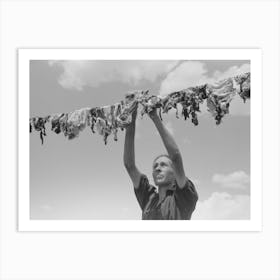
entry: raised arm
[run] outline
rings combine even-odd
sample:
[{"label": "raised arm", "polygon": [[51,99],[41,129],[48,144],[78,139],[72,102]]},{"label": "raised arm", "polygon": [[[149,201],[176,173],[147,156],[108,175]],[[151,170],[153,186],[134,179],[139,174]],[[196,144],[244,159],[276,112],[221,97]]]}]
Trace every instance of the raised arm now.
[{"label": "raised arm", "polygon": [[185,175],[182,157],[180,153],[179,149],[173,137],[163,124],[158,115],[156,110],[153,110],[149,115],[152,120],[154,123],[163,141],[165,147],[171,160],[172,160],[175,176],[177,183],[180,188],[183,188],[187,180]]},{"label": "raised arm", "polygon": [[134,145],[135,139],[135,124],[137,113],[137,108],[136,108],[132,115],[132,121],[130,125],[126,128],[125,138],[124,149],[123,161],[126,169],[133,183],[134,187],[134,188],[138,188],[141,176],[141,174],[135,164],[135,143]]}]

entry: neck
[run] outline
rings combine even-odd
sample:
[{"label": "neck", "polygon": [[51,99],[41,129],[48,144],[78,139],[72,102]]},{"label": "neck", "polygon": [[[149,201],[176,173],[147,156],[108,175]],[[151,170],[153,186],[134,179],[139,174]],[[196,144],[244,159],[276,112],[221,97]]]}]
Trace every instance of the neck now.
[{"label": "neck", "polygon": [[173,189],[173,185],[171,184],[167,184],[169,185],[162,185],[158,187],[159,199],[160,201],[164,199],[166,195],[167,190]]}]

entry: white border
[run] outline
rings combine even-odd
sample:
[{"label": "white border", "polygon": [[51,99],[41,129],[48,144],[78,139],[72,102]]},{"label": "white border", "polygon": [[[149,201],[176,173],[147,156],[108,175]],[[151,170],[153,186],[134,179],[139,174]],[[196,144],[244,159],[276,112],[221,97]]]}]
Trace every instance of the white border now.
[{"label": "white border", "polygon": [[[18,195],[19,199],[18,212],[18,230],[21,231],[261,231],[262,227],[262,115],[262,96],[261,49],[18,49],[18,80],[19,113],[18,115],[19,133],[18,146],[19,156],[18,169],[19,174]],[[108,220],[104,221],[94,220],[66,220],[61,220],[57,221],[51,220],[44,221],[30,220],[29,209],[29,130],[28,126],[29,114],[29,94],[29,60],[99,60],[128,59],[147,60],[151,59],[156,60],[167,60],[171,59],[178,60],[184,59],[189,60],[251,60],[251,90],[252,94],[251,103],[251,187],[251,216],[250,220],[226,220],[221,221],[213,220],[202,221],[198,220],[184,221],[138,221]]]}]

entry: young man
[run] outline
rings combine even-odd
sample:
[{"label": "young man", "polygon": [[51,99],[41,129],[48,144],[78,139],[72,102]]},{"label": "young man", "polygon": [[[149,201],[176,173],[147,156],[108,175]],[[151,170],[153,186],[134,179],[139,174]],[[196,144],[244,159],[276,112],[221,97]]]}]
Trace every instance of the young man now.
[{"label": "young man", "polygon": [[156,110],[152,111],[149,115],[160,135],[167,151],[169,155],[161,155],[156,158],[153,163],[153,176],[154,182],[158,189],[150,185],[146,175],[141,173],[136,166],[135,161],[135,151],[134,147],[135,129],[135,123],[137,112],[137,107],[132,116],[132,123],[126,129],[124,149],[124,164],[129,175],[133,183],[136,196],[142,210],[142,220],[190,220],[198,199],[198,195],[192,182],[186,176],[184,170],[182,158],[179,149],[172,136],[163,124],[158,115]]}]

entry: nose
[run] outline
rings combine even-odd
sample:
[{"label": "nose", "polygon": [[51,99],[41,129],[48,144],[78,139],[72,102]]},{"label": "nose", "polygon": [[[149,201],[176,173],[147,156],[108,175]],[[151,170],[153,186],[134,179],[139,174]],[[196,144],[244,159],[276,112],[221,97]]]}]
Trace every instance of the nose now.
[{"label": "nose", "polygon": [[160,166],[157,166],[155,169],[156,172],[160,172],[161,170]]}]

